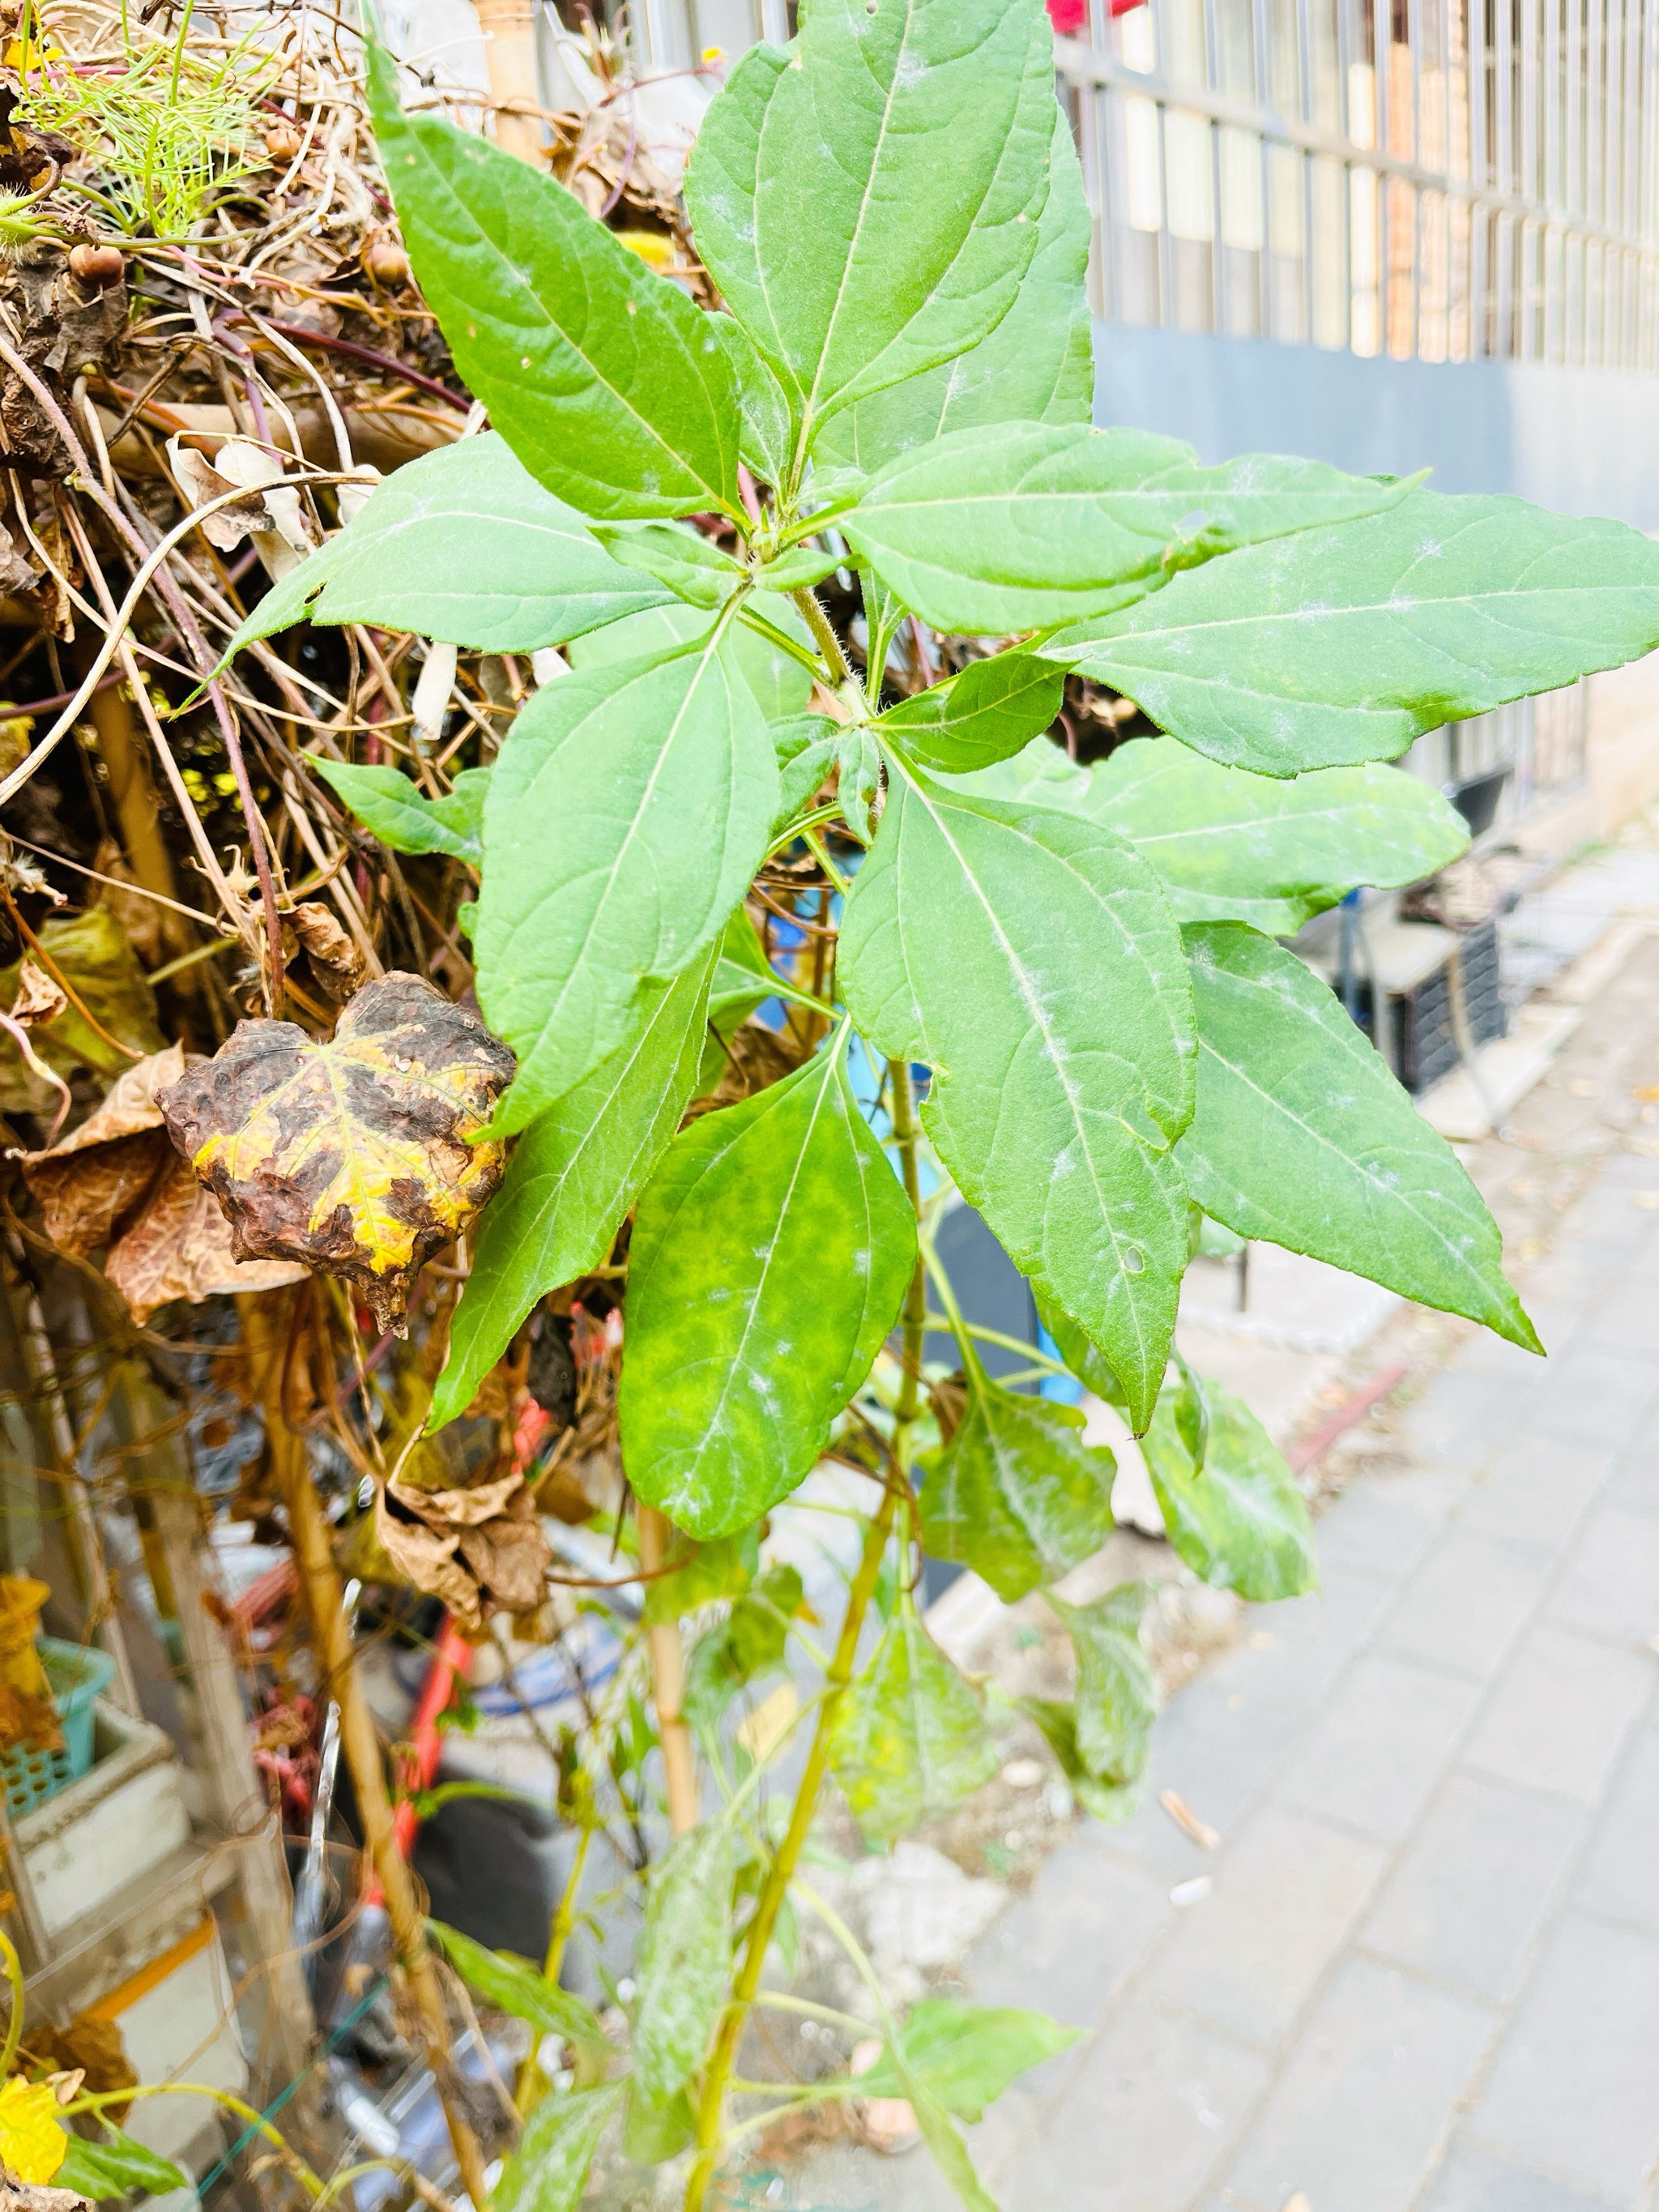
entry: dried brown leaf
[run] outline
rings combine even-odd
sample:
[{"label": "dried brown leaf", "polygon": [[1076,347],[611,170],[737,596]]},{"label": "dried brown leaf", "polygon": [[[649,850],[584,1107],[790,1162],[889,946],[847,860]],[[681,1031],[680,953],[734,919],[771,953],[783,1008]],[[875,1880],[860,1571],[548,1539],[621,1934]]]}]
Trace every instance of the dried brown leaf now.
[{"label": "dried brown leaf", "polygon": [[239,1256],[290,1259],[349,1280],[366,1294],[380,1327],[403,1328],[409,1293],[420,1268],[467,1224],[499,1183],[506,1156],[501,1144],[473,1142],[513,1073],[513,1057],[472,1012],[447,1000],[422,978],[397,972],[370,983],[347,1006],[332,1042],[319,1045],[293,1023],[244,1020],[213,1060],[191,1070],[159,1100],[174,1143],[226,1210]]},{"label": "dried brown leaf", "polygon": [[306,1267],[288,1261],[244,1257],[236,1249],[232,1228],[213,1194],[198,1182],[187,1163],[174,1158],[145,1206],[106,1254],[106,1278],[122,1293],[137,1321],[143,1324],[158,1308],[178,1298],[196,1304],[215,1294],[272,1290],[305,1279]]},{"label": "dried brown leaf", "polygon": [[22,2182],[0,2165],[0,2212],[94,2212],[92,2201],[74,2190]]},{"label": "dried brown leaf", "polygon": [[100,1106],[72,1133],[51,1148],[22,1155],[23,1178],[42,1212],[45,1233],[60,1249],[81,1258],[108,1245],[124,1220],[131,1217],[172,1156],[155,1095],[185,1073],[184,1048],[178,1042],[129,1066],[118,1078]]},{"label": "dried brown leaf", "polygon": [[296,905],[288,917],[295,934],[308,956],[313,974],[322,988],[337,1002],[349,998],[362,984],[366,963],[362,951],[331,910],[318,902],[305,902]]},{"label": "dried brown leaf", "polygon": [[[157,1024],[154,996],[126,936],[112,913],[100,906],[72,917],[54,917],[41,925],[34,964],[65,981],[94,1019],[88,1021],[71,1000],[63,1012],[33,1029],[31,1040],[40,1060],[63,1077],[84,1067],[113,1079],[131,1066],[135,1057],[160,1051],[167,1042]],[[0,1111],[39,1112],[50,1092],[25,1066],[14,1041],[0,1034]],[[0,971],[0,1003],[9,1008],[19,994],[21,961]]]},{"label": "dried brown leaf", "polygon": [[12,1018],[26,1029],[44,1024],[65,1012],[70,1001],[61,984],[27,955],[20,963],[17,994],[9,1010]]},{"label": "dried brown leaf", "polygon": [[459,1537],[459,1552],[484,1591],[502,1608],[514,1613],[531,1611],[543,1601],[551,1554],[529,1493],[520,1486],[513,1501],[512,1510],[477,1527],[463,1528]]}]

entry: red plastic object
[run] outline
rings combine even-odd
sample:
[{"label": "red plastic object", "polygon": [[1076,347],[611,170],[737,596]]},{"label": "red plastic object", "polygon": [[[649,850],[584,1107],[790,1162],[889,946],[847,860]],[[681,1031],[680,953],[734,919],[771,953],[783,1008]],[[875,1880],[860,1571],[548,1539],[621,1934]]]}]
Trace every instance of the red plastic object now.
[{"label": "red plastic object", "polygon": [[[436,1773],[441,1746],[438,1720],[451,1702],[458,1680],[465,1680],[471,1650],[453,1620],[446,1616],[410,1724],[410,1747],[401,1779],[404,1793],[394,1809],[394,1837],[400,1855],[407,1860],[420,1824],[413,1796],[430,1787]],[[371,1874],[362,1892],[365,1904],[383,1903],[384,1893],[377,1875]]]}]

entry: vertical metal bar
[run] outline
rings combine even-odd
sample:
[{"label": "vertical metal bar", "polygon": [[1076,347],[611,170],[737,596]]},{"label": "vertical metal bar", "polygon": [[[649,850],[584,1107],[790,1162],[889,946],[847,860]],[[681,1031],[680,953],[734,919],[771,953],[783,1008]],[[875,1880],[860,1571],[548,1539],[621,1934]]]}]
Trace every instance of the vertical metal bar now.
[{"label": "vertical metal bar", "polygon": [[[1585,78],[1593,62],[1594,43],[1587,48],[1583,23],[1584,0],[1564,0],[1566,19],[1563,70],[1562,161],[1563,171],[1561,200],[1568,218],[1564,231],[1565,259],[1565,359],[1588,359],[1589,282],[1588,247],[1576,218],[1583,219],[1589,204],[1589,144],[1595,118],[1584,115]],[[1599,0],[1589,0],[1592,26],[1599,17]],[[1590,76],[1590,106],[1595,107],[1594,75]]]},{"label": "vertical metal bar", "polygon": [[[1537,202],[1544,199],[1539,125],[1538,58],[1540,42],[1540,0],[1521,0],[1521,30],[1519,59],[1521,93],[1519,174],[1522,196]],[[1519,228],[1522,248],[1519,279],[1521,288],[1520,337],[1522,358],[1542,358],[1541,284],[1537,272],[1541,264],[1542,232],[1537,222],[1523,219]]]},{"label": "vertical metal bar", "polygon": [[[1312,346],[1316,337],[1315,287],[1315,240],[1312,158],[1304,149],[1297,157],[1302,223],[1302,294],[1301,336],[1303,343]],[[1303,122],[1311,124],[1316,116],[1312,78],[1313,59],[1309,0],[1297,0],[1297,18],[1298,112]]]},{"label": "vertical metal bar", "polygon": [[[1539,0],[1542,18],[1542,81],[1540,88],[1541,114],[1538,153],[1541,201],[1551,206],[1559,205],[1561,76],[1560,17],[1565,0]],[[1540,239],[1540,358],[1565,358],[1561,276],[1565,244],[1561,227],[1547,217]]]},{"label": "vertical metal bar", "polygon": [[[1169,172],[1167,138],[1167,107],[1161,99],[1154,107],[1157,122],[1158,173],[1159,227],[1158,234],[1158,247],[1159,323],[1167,329],[1176,326],[1174,276],[1173,240],[1170,221]],[[1218,212],[1212,211],[1212,234]]]},{"label": "vertical metal bar", "polygon": [[[1499,195],[1514,190],[1514,134],[1516,88],[1512,46],[1513,0],[1492,0],[1497,31],[1494,70],[1494,182]],[[1514,350],[1512,289],[1513,272],[1513,241],[1506,216],[1500,209],[1495,212],[1493,229],[1497,263],[1495,296],[1495,355],[1507,359]]]},{"label": "vertical metal bar", "polygon": [[[1339,173],[1339,264],[1345,349],[1352,351],[1354,313],[1352,255],[1353,164],[1345,160]],[[1350,80],[1352,57],[1349,11],[1355,0],[1334,0],[1335,21],[1338,82],[1338,125],[1345,140],[1352,146],[1353,138]]]},{"label": "vertical metal bar", "polygon": [[1476,191],[1470,201],[1469,287],[1471,305],[1470,357],[1480,358],[1496,349],[1491,342],[1488,306],[1490,216],[1479,189],[1488,183],[1487,104],[1490,90],[1489,52],[1486,36],[1485,0],[1460,0],[1464,14],[1470,136],[1470,173]]},{"label": "vertical metal bar", "polygon": [[[1385,155],[1391,151],[1391,89],[1392,0],[1373,0],[1372,33],[1376,148]],[[1391,258],[1389,190],[1387,172],[1379,166],[1376,169],[1377,290],[1379,355],[1385,359],[1390,353]]]},{"label": "vertical metal bar", "polygon": [[[1408,352],[1413,358],[1421,356],[1422,273],[1426,230],[1426,212],[1423,191],[1414,185],[1409,188],[1412,213],[1412,246],[1410,271],[1410,314]],[[1408,121],[1410,141],[1408,157],[1416,165],[1422,166],[1422,106],[1420,52],[1423,37],[1421,0],[1407,0],[1407,34],[1409,67],[1410,108]]]},{"label": "vertical metal bar", "polygon": [[[1257,161],[1261,244],[1258,265],[1258,328],[1261,337],[1271,338],[1273,335],[1272,160],[1270,142],[1264,131],[1257,135]],[[1270,33],[1267,0],[1251,0],[1252,80],[1257,108],[1266,111],[1273,106],[1269,55]]]},{"label": "vertical metal bar", "polygon": [[[1214,328],[1224,334],[1230,330],[1231,287],[1224,235],[1221,125],[1212,119],[1206,134],[1210,167],[1212,205],[1212,312]],[[1217,0],[1203,0],[1202,21],[1206,86],[1213,92],[1224,89]]]}]

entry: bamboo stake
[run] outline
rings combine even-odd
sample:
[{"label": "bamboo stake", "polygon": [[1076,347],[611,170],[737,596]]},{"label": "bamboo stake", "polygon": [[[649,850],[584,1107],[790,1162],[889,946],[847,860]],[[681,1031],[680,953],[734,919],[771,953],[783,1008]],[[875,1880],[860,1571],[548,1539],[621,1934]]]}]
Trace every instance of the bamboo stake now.
[{"label": "bamboo stake", "polygon": [[530,111],[540,107],[533,0],[476,0],[477,17],[484,39],[486,65],[495,109],[495,141],[502,149],[538,167],[544,165],[544,131],[538,115]]},{"label": "bamboo stake", "polygon": [[[685,1656],[678,1621],[659,1623],[647,1631],[672,1832],[678,1837],[696,1826],[699,1812],[699,1795],[691,1734],[683,1717]],[[669,1525],[662,1515],[641,1504],[637,1510],[641,1566],[648,1578],[661,1568],[667,1546]]]},{"label": "bamboo stake", "polygon": [[326,1522],[311,1480],[304,1438],[289,1425],[283,1400],[293,1304],[290,1297],[267,1293],[240,1295],[237,1299],[255,1382],[264,1413],[271,1471],[284,1504],[322,1675],[319,1690],[333,1698],[339,1710],[342,1750],[352,1778],[368,1854],[380,1883],[397,1957],[411,1994],[465,2189],[481,2212],[489,2197],[481,2149],[454,2094],[448,2051],[451,2033],[414,1881],[397,1844],[394,1819],[380,1741],[355,1664],[355,1650]]}]

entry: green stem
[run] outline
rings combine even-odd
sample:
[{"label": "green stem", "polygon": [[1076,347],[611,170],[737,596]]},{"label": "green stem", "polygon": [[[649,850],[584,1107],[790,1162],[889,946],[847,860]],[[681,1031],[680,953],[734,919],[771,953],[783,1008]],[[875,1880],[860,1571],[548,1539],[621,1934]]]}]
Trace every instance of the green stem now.
[{"label": "green stem", "polygon": [[[579,1893],[594,1832],[592,1824],[581,1827],[572,1863],[550,1927],[549,1942],[542,1971],[544,1981],[557,1987],[565,1952],[577,1921]],[[540,2041],[538,2038],[522,2062],[514,2087],[514,2101],[520,2113],[527,2116],[544,2085],[538,2058]]]},{"label": "green stem", "polygon": [[853,673],[833,627],[811,588],[802,587],[789,595],[806,623],[830,675],[832,688],[838,690],[852,679]]},{"label": "green stem", "polygon": [[943,1328],[966,1334],[971,1340],[1022,1354],[1042,1371],[1056,1375],[1069,1375],[1070,1371],[1061,1361],[1050,1358],[1029,1341],[964,1321],[958,1324],[950,1315],[927,1315],[927,1326],[930,1332]]},{"label": "green stem", "polygon": [[[907,1484],[889,1479],[877,1514],[868,1524],[861,1557],[853,1580],[836,1650],[828,1670],[817,1725],[785,1834],[772,1860],[751,1922],[741,1963],[704,2075],[697,2116],[698,2157],[688,2183],[684,2212],[703,2212],[724,2135],[725,2102],[749,2008],[756,2002],[768,1949],[810,1831],[829,1765],[833,1726],[853,1675],[860,1634]],[[893,1442],[895,1473],[902,1478],[908,1469],[910,1433],[918,1413],[927,1286],[920,1255],[906,1298],[903,1317],[904,1358]],[[920,1214],[920,1181],[916,1158],[917,1137],[907,1063],[889,1061],[893,1124],[907,1194]]]},{"label": "green stem", "polygon": [[25,2011],[25,1987],[23,1972],[18,1952],[9,1938],[0,1931],[0,1954],[11,1996],[11,2008],[3,2046],[0,2048],[0,2080],[9,2077],[21,2042]]},{"label": "green stem", "polygon": [[271,2143],[302,2184],[313,2201],[323,2193],[324,2183],[266,2117],[234,2095],[216,2087],[196,2083],[168,2081],[153,2084],[137,2084],[114,2090],[79,2095],[63,2109],[65,2118],[84,2112],[100,2112],[106,2105],[118,2104],[150,2094],[187,2094],[207,2098],[225,2107]]}]

